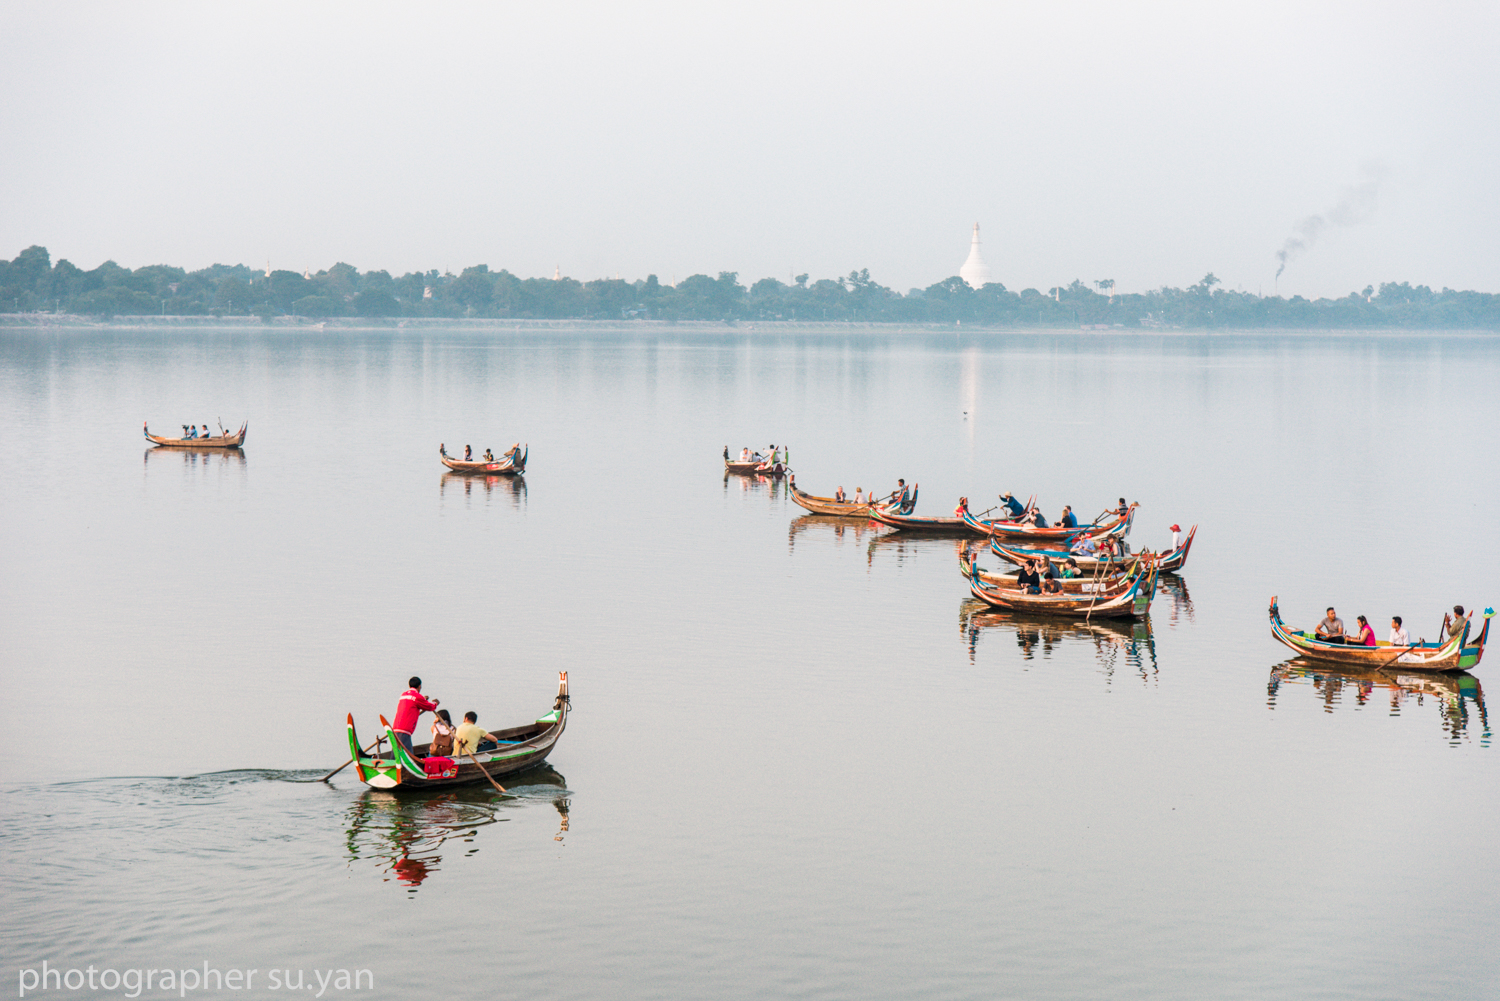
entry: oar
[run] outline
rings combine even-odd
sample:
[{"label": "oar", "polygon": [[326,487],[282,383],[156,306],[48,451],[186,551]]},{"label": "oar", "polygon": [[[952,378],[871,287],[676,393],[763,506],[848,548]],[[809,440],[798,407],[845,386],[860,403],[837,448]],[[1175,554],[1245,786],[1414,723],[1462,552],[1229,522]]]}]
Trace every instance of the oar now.
[{"label": "oar", "polygon": [[466,752],[466,756],[476,765],[485,776],[492,786],[501,794],[506,794],[506,790],[495,781],[477,760],[474,756],[472,752]]},{"label": "oar", "polygon": [[1401,657],[1420,647],[1409,646],[1405,648],[1393,658],[1376,667],[1377,671],[1383,669],[1398,661]]},{"label": "oar", "polygon": [[[352,758],[326,775],[322,777],[319,781],[327,782],[329,779],[352,763],[354,759]],[[376,747],[382,739],[378,736],[375,742],[363,749],[363,753],[368,753],[370,749]]]}]

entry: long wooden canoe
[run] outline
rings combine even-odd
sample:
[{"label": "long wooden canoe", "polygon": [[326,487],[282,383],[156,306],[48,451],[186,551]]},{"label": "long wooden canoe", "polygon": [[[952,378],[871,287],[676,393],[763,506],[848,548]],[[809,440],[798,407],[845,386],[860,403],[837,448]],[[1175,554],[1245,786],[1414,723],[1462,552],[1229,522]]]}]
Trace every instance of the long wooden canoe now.
[{"label": "long wooden canoe", "polygon": [[730,460],[726,455],[724,462],[726,472],[738,475],[762,475],[772,477],[781,477],[789,471],[789,450],[775,449],[770,457],[746,461]]},{"label": "long wooden canoe", "polygon": [[362,750],[351,713],[347,718],[347,739],[357,774],[369,786],[380,789],[422,790],[485,781],[485,775],[495,778],[527,769],[542,763],[555,746],[565,728],[570,705],[566,672],[560,672],[557,696],[551,711],[530,723],[488,733],[499,745],[497,749],[474,754],[477,765],[466,756],[431,774],[423,764],[431,743],[415,745],[410,753],[398,742],[385,716],[380,717],[386,745],[373,756]]},{"label": "long wooden canoe", "polygon": [[1050,595],[1025,593],[1015,588],[989,587],[971,577],[970,586],[973,596],[995,608],[1044,614],[1109,618],[1146,617],[1155,593],[1158,575],[1153,561],[1144,558],[1136,571],[1114,590],[1099,593]]},{"label": "long wooden canoe", "polygon": [[1047,542],[1065,546],[1084,536],[1096,538],[1123,537],[1129,533],[1138,504],[1130,504],[1124,517],[1114,514],[1094,523],[1069,528],[1054,526],[1039,528],[1033,525],[1006,519],[981,519],[971,513],[965,505],[961,517],[973,532],[979,535],[1011,541]]},{"label": "long wooden canoe", "polygon": [[1407,646],[1394,646],[1381,640],[1374,646],[1349,643],[1331,643],[1319,638],[1314,631],[1289,629],[1281,618],[1277,598],[1273,596],[1269,609],[1270,626],[1274,637],[1302,657],[1344,664],[1405,670],[1446,671],[1468,670],[1476,666],[1482,657],[1493,609],[1487,607],[1484,612],[1484,626],[1476,641],[1468,642],[1474,619],[1469,619],[1462,633],[1435,641],[1418,640]]},{"label": "long wooden canoe", "polygon": [[868,503],[857,503],[850,501],[840,501],[835,498],[813,495],[798,488],[795,482],[795,474],[791,474],[787,481],[789,493],[793,501],[812,513],[840,517],[867,518],[872,506]]},{"label": "long wooden canoe", "polygon": [[[1027,547],[1002,543],[999,539],[991,538],[990,549],[998,556],[1018,565],[1024,560],[1045,556],[1052,559],[1073,558],[1082,570],[1092,573],[1101,568],[1108,571],[1128,565],[1135,558],[1122,538],[1118,543],[1124,551],[1122,555],[1110,556],[1087,556],[1047,548]],[[1184,566],[1198,526],[1194,524],[1181,544],[1156,556],[1161,573],[1177,573]]]},{"label": "long wooden canoe", "polygon": [[201,449],[239,449],[245,440],[248,424],[247,420],[236,433],[231,434],[227,433],[216,436],[209,436],[194,438],[175,438],[150,435],[148,422],[143,422],[143,433],[146,439],[159,447]]},{"label": "long wooden canoe", "polygon": [[473,461],[456,459],[447,455],[444,445],[440,445],[440,459],[447,468],[463,474],[510,475],[523,474],[529,455],[529,444],[523,453],[522,445],[518,443],[494,461],[484,460]]},{"label": "long wooden canoe", "polygon": [[901,505],[893,501],[876,504],[870,507],[869,515],[871,519],[892,528],[936,534],[951,534],[968,535],[970,530],[961,517],[922,517],[913,515],[920,491],[919,484],[914,484],[911,495],[905,506],[904,513]]},{"label": "long wooden canoe", "polygon": [[[1115,568],[1111,574],[1084,575],[1072,578],[1057,578],[1065,594],[1103,594],[1118,591],[1135,568],[1135,561],[1131,560],[1122,566]],[[958,560],[961,573],[965,579],[977,580],[988,588],[1016,589],[1020,569],[997,573],[988,572],[976,565],[966,547],[959,552]]]}]

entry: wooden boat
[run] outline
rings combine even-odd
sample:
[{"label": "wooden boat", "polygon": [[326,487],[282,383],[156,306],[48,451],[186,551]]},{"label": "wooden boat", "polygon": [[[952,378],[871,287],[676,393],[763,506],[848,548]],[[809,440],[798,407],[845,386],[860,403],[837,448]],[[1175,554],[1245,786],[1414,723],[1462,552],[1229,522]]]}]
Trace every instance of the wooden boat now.
[{"label": "wooden boat", "polygon": [[812,513],[838,517],[850,517],[865,518],[869,516],[871,505],[867,503],[857,503],[850,501],[840,501],[835,498],[812,495],[798,488],[795,483],[795,474],[790,474],[787,482],[789,494],[794,502]]},{"label": "wooden boat", "polygon": [[158,447],[200,449],[239,449],[243,444],[247,432],[248,422],[243,423],[240,429],[232,434],[226,433],[216,436],[209,436],[194,438],[175,438],[150,435],[148,422],[143,422],[143,433],[146,439]]},{"label": "wooden boat", "polygon": [[1109,618],[1146,617],[1156,590],[1158,572],[1151,558],[1142,558],[1140,566],[1112,590],[1083,594],[1031,595],[1012,588],[988,587],[977,579],[971,577],[970,586],[973,596],[995,608],[1044,614]]},{"label": "wooden boat", "polygon": [[1130,504],[1123,518],[1116,513],[1090,524],[1070,528],[1053,526],[1042,528],[1007,519],[982,519],[972,514],[964,504],[961,517],[972,531],[978,535],[1007,540],[1043,541],[1065,546],[1084,536],[1096,538],[1123,537],[1129,533],[1138,504]]},{"label": "wooden boat", "polygon": [[440,458],[444,465],[456,472],[465,474],[510,475],[523,474],[529,454],[529,444],[523,452],[519,443],[496,460],[482,460],[474,461],[454,459],[446,454],[445,445],[440,444]]},{"label": "wooden boat", "polygon": [[[1102,567],[1107,572],[1129,564],[1135,558],[1122,538],[1118,543],[1124,551],[1122,555],[1110,556],[1083,556],[1054,549],[1008,545],[993,537],[989,547],[998,556],[1018,565],[1022,560],[1045,556],[1056,560],[1059,556],[1074,559],[1082,570],[1091,573]],[[1184,566],[1198,526],[1193,525],[1180,545],[1156,556],[1161,573],[1177,573]]]},{"label": "wooden boat", "polygon": [[1468,670],[1476,666],[1482,657],[1493,609],[1487,607],[1484,612],[1484,626],[1476,641],[1468,642],[1474,620],[1470,618],[1460,634],[1437,641],[1419,640],[1407,646],[1395,646],[1380,640],[1375,646],[1333,643],[1318,638],[1314,631],[1289,629],[1280,617],[1277,597],[1273,596],[1269,609],[1270,623],[1274,637],[1302,657],[1344,664],[1405,670],[1446,671]]},{"label": "wooden boat", "polygon": [[[566,672],[560,672],[557,696],[552,711],[530,723],[488,733],[500,746],[495,750],[474,754],[477,765],[466,756],[462,759],[437,759],[432,774],[423,766],[431,743],[415,745],[410,753],[398,742],[385,716],[380,717],[387,748],[377,746],[374,757],[362,750],[351,713],[347,718],[347,736],[351,755],[358,777],[369,786],[380,789],[429,789],[485,781],[485,775],[495,778],[534,767],[544,761],[565,729],[570,702]],[[439,767],[446,760],[447,766]]]},{"label": "wooden boat", "polygon": [[[1136,560],[1132,559],[1109,574],[1086,575],[1073,578],[1057,578],[1065,594],[1082,594],[1111,593],[1119,589],[1134,569]],[[1000,573],[990,573],[975,565],[968,549],[964,548],[959,553],[958,560],[961,573],[966,579],[977,580],[987,587],[1007,589],[1015,589],[1020,568]]]},{"label": "wooden boat", "polygon": [[970,530],[961,517],[920,517],[913,514],[919,494],[919,484],[914,484],[911,496],[905,505],[890,502],[873,504],[868,512],[871,519],[892,528],[919,531],[934,534],[950,534],[968,535]]},{"label": "wooden boat", "polygon": [[789,449],[773,449],[770,457],[741,462],[729,459],[726,447],[724,458],[725,472],[740,475],[761,475],[773,477],[781,477],[789,471]]}]

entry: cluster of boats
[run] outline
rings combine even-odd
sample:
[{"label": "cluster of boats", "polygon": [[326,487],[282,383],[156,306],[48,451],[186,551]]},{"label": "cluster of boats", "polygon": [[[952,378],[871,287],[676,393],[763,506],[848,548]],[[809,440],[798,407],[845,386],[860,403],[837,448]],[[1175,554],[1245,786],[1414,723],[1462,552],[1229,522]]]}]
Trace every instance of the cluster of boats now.
[{"label": "cluster of boats", "polygon": [[[1138,505],[1123,503],[1085,524],[1049,525],[1032,516],[1035,497],[1023,507],[1013,503],[998,516],[971,511],[967,498],[961,498],[951,516],[920,516],[915,513],[919,487],[887,497],[819,496],[801,489],[778,451],[753,463],[733,462],[725,452],[725,473],[785,478],[787,496],[813,515],[861,521],[906,533],[947,534],[981,539],[1009,568],[989,572],[977,563],[983,544],[959,547],[958,566],[974,598],[991,609],[1031,616],[1079,619],[1145,619],[1164,574],[1177,575],[1185,566],[1198,526],[1194,524],[1183,537],[1175,524],[1172,548],[1159,552],[1131,552],[1127,540]],[[1479,665],[1494,609],[1485,608],[1481,626],[1476,615],[1451,630],[1441,629],[1438,639],[1395,644],[1383,641],[1365,645],[1324,639],[1312,631],[1291,629],[1282,621],[1275,597],[1269,610],[1273,636],[1305,660],[1343,664],[1363,670],[1393,669],[1429,672],[1465,672]]]},{"label": "cluster of boats", "polygon": [[[986,540],[991,553],[1012,568],[990,573],[978,565],[974,548],[960,547],[959,565],[974,597],[993,608],[1032,614],[1091,618],[1145,618],[1157,589],[1160,573],[1177,573],[1185,564],[1197,530],[1196,524],[1166,552],[1131,552],[1126,540],[1139,505],[1123,503],[1086,524],[1050,525],[1034,516],[1035,498],[993,517],[971,511],[967,498],[961,498],[952,516],[917,516],[915,510],[921,487],[891,497],[857,501],[811,494],[797,487],[794,473],[786,472],[790,499],[811,513],[833,517],[865,519],[902,532],[957,535]],[[726,461],[726,473],[738,471]]]}]

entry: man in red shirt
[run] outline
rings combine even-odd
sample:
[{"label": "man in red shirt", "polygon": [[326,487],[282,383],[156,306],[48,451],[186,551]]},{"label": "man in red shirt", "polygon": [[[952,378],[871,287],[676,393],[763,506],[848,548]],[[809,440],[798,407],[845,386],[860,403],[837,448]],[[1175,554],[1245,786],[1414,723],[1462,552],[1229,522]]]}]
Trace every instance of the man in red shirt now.
[{"label": "man in red shirt", "polygon": [[391,729],[408,751],[412,752],[412,734],[422,713],[436,710],[441,700],[435,699],[429,700],[421,694],[422,680],[414,676],[409,679],[409,687],[400,698]]}]

